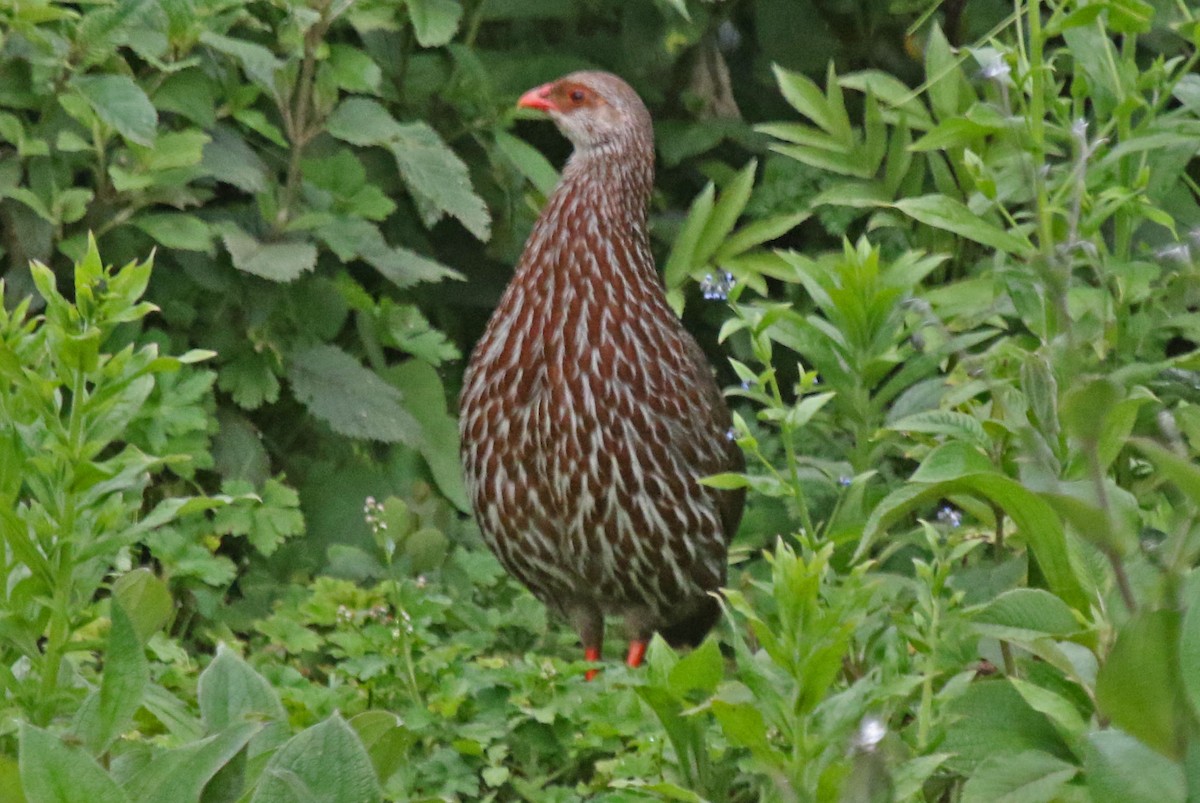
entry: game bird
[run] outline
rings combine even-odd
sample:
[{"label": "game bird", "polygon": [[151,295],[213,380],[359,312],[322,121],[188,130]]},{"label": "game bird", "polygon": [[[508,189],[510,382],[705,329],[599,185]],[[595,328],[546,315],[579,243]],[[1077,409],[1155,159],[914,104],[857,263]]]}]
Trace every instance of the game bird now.
[{"label": "game bird", "polygon": [[725,583],[728,544],[739,524],[745,493],[708,488],[697,481],[705,476],[744,469],[744,459],[732,436],[730,414],[704,353],[668,305],[651,251],[646,224],[654,172],[653,128],[648,110],[633,89],[615,74],[580,71],[525,92],[517,106],[545,112],[574,146],[560,180],[534,226],[517,267],[468,363],[460,404],[461,456],[469,495],[484,539],[505,568],[578,631],[587,661],[600,661],[606,614],[623,617],[629,641],[627,665],[639,666],[654,631],[674,645],[696,645],[720,618],[716,593]]}]

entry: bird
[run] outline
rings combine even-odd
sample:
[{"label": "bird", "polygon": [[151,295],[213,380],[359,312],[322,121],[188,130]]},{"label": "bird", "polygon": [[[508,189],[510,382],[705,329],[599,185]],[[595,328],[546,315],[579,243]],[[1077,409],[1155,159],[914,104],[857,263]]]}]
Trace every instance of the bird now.
[{"label": "bird", "polygon": [[517,107],[545,112],[574,148],[534,225],[512,277],[468,361],[459,403],[461,458],[467,491],[484,540],[506,570],[578,633],[587,662],[601,661],[606,616],[622,617],[628,639],[627,666],[639,667],[655,631],[673,646],[697,646],[720,618],[719,591],[726,583],[727,549],[743,514],[744,490],[718,490],[699,483],[704,476],[744,471],[744,457],[734,438],[731,415],[706,355],[668,304],[650,246],[646,218],[654,179],[654,145],[651,115],[634,89],[620,77],[606,72],[581,70],[521,94]]}]

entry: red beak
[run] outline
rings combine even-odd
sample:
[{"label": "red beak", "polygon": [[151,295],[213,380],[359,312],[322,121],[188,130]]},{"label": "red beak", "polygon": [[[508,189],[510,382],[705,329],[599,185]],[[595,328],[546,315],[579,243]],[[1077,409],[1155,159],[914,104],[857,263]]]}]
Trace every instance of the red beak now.
[{"label": "red beak", "polygon": [[526,92],[518,99],[517,107],[533,109],[548,112],[558,108],[548,99],[554,83],[547,83]]}]

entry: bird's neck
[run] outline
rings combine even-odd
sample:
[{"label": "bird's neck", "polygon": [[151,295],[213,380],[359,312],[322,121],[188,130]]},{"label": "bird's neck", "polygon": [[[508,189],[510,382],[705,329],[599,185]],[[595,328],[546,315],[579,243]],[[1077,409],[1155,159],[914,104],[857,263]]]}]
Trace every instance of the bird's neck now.
[{"label": "bird's neck", "polygon": [[647,209],[653,182],[653,144],[648,137],[630,137],[626,142],[616,141],[575,151],[564,168],[561,179],[534,226],[518,273],[541,285],[543,290],[560,290],[582,281],[613,281],[660,284],[650,252],[646,225]]}]

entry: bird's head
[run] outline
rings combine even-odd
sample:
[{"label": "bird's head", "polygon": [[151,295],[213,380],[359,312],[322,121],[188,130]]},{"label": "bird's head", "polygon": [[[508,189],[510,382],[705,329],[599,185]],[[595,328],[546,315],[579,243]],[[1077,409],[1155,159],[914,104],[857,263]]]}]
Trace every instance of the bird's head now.
[{"label": "bird's head", "polygon": [[648,111],[636,92],[622,79],[610,73],[582,70],[529,90],[520,97],[517,106],[546,112],[578,150],[588,150],[634,137],[652,138],[652,127]]}]

